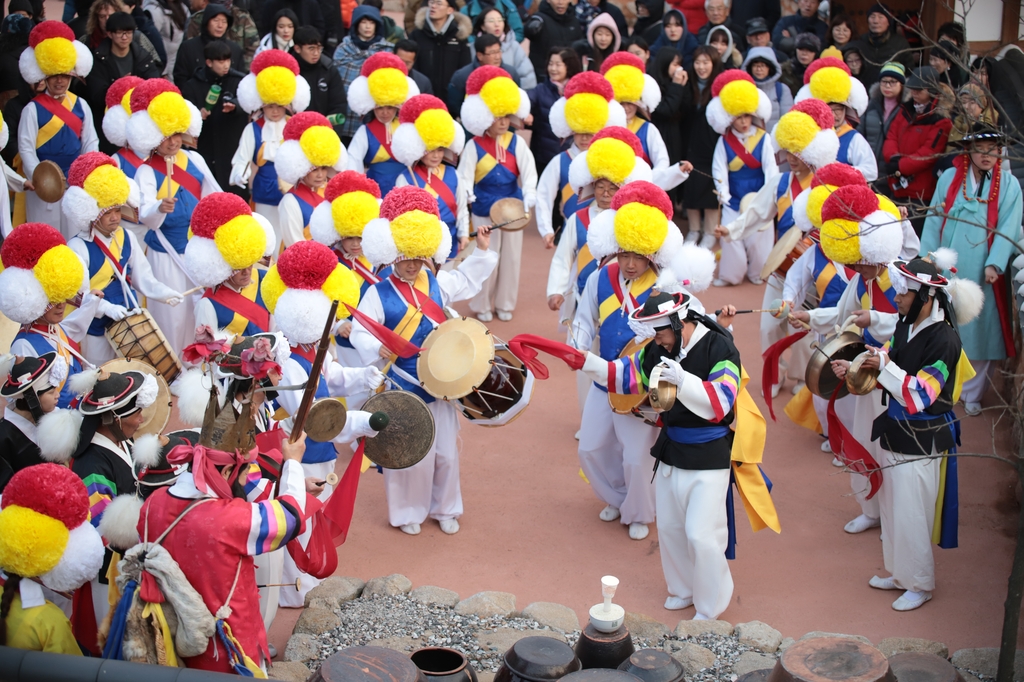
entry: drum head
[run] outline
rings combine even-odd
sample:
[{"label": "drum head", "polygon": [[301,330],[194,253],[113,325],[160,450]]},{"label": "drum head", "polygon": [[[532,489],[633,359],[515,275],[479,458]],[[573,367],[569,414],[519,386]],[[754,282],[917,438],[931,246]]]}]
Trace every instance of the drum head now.
[{"label": "drum head", "polygon": [[153,404],[142,410],[144,419],[143,423],[136,432],[136,435],[151,434],[160,434],[169,421],[172,403],[172,397],[167,382],[152,365],[140,360],[122,358],[109,361],[103,364],[100,369],[110,372],[121,373],[129,371],[134,371],[154,376],[158,386],[158,392],[157,397]]},{"label": "drum head", "polygon": [[326,398],[315,401],[310,408],[304,426],[305,433],[315,441],[324,442],[331,441],[340,434],[344,427],[347,419],[347,411],[345,405],[339,400],[332,398]]},{"label": "drum head", "polygon": [[435,430],[433,417],[425,402],[410,391],[390,390],[371,396],[361,408],[368,413],[383,412],[389,416],[389,424],[374,437],[364,439],[364,454],[376,464],[389,469],[403,469],[413,466],[425,457],[433,443]]},{"label": "drum head", "polygon": [[485,383],[475,391],[459,399],[456,405],[467,419],[478,425],[490,427],[496,427],[506,425],[518,417],[526,408],[531,400],[535,379],[533,374],[522,361],[510,352],[506,344],[502,343],[495,347],[495,363]]},{"label": "drum head", "polygon": [[746,212],[754,201],[756,197],[756,192],[750,192],[743,196],[741,199],[739,207],[739,211],[741,214]]},{"label": "drum head", "polygon": [[9,352],[11,346],[21,327],[21,325],[0,313],[0,354],[5,354]]},{"label": "drum head", "polygon": [[526,211],[522,200],[510,197],[497,200],[492,206],[489,215],[492,225],[504,225],[503,230],[508,231],[521,231],[529,221],[529,217]]},{"label": "drum head", "polygon": [[770,252],[762,269],[761,274],[761,279],[767,279],[769,275],[781,266],[784,261],[786,256],[794,249],[799,242],[802,236],[802,231],[797,227],[793,227],[780,237]]},{"label": "drum head", "polygon": [[52,161],[44,160],[37,165],[33,173],[32,180],[37,196],[46,203],[56,203],[63,197],[66,187],[64,174],[58,165]]},{"label": "drum head", "polygon": [[480,385],[488,376],[494,356],[494,341],[485,325],[473,318],[454,318],[441,323],[425,340],[422,351],[417,361],[417,373],[425,391],[435,398],[447,400],[461,398]]}]

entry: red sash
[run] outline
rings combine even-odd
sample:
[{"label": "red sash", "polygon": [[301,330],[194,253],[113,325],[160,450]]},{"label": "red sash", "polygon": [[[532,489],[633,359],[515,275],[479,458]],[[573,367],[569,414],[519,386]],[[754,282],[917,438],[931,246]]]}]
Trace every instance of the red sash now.
[{"label": "red sash", "polygon": [[298,182],[290,191],[297,197],[301,199],[315,208],[326,199],[314,191],[302,182]]},{"label": "red sash", "polygon": [[316,349],[315,345],[301,345],[297,346],[293,345],[290,348],[290,352],[293,354],[303,358],[311,363],[314,361],[316,354]]},{"label": "red sash", "polygon": [[46,94],[41,94],[36,96],[33,100],[39,104],[50,113],[54,116],[58,118],[80,139],[83,125],[83,121],[76,116],[72,111],[64,107],[62,103]]},{"label": "red sash", "polygon": [[731,127],[723,137],[726,143],[743,162],[748,167],[752,169],[761,169],[761,162],[757,159],[746,149],[744,145],[734,134]]},{"label": "red sash", "polygon": [[881,287],[877,279],[871,281],[869,292],[869,296],[872,309],[881,313],[898,314],[898,310]]},{"label": "red sash", "polygon": [[447,184],[436,173],[432,173],[421,164],[417,164],[414,169],[417,176],[425,182],[425,185],[430,187],[447,206],[454,217],[458,218],[457,202],[456,198]]},{"label": "red sash", "polygon": [[144,162],[141,158],[132,151],[129,147],[126,146],[117,151],[129,164],[136,169],[140,167]]},{"label": "red sash", "polygon": [[255,325],[263,332],[267,332],[269,328],[270,315],[266,309],[226,286],[219,286],[214,289],[209,288],[205,290],[202,297],[217,302],[245,318]]},{"label": "red sash", "polygon": [[[172,166],[172,174],[170,180],[186,190],[198,200],[202,198],[202,186],[201,182],[187,171],[174,163]],[[167,171],[167,165],[164,157],[156,156],[151,156],[145,163],[158,172],[165,175]]]},{"label": "red sash", "polygon": [[408,283],[393,275],[390,277],[391,283],[399,294],[409,306],[415,309],[417,306],[411,302],[418,299],[421,302],[419,308],[421,312],[437,324],[444,322],[447,318],[442,308],[427,294],[417,290],[415,298],[412,291],[413,287]]},{"label": "red sash", "polygon": [[358,258],[350,260],[345,256],[343,252],[339,250],[334,250],[339,258],[339,262],[341,263],[360,276],[368,283],[372,285],[377,283],[381,280],[373,271],[367,268]]},{"label": "red sash", "polygon": [[[487,135],[477,137],[473,139],[483,148],[486,153],[493,157],[496,161],[498,160],[497,151],[498,141]],[[504,155],[505,159],[499,163],[516,176],[520,175],[519,174],[516,158],[514,154],[507,150]]]},{"label": "red sash", "polygon": [[[619,280],[620,272],[619,266],[617,262],[612,262],[607,267],[607,272],[612,289],[614,294],[621,305],[624,300],[625,295],[621,288],[621,285]],[[639,308],[640,304],[631,292],[625,292],[629,295],[633,309]]]},{"label": "red sash", "polygon": [[388,135],[384,124],[375,118],[367,125],[367,129],[384,149],[390,158],[394,159],[394,155],[391,147],[391,143],[387,141]]}]

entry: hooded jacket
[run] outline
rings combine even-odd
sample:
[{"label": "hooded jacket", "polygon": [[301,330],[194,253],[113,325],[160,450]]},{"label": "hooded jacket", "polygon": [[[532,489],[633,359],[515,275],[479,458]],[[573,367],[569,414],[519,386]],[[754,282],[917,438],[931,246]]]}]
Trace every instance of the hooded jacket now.
[{"label": "hooded jacket", "polygon": [[[612,16],[603,12],[593,19],[590,23],[587,30],[587,41],[590,46],[592,55],[596,53],[598,49],[594,41],[594,34],[597,29],[603,27],[609,30],[613,36],[613,41],[607,52],[606,57],[611,54],[619,50],[622,42],[621,35],[615,22]],[[594,58],[590,57],[590,66],[584,70],[599,70],[599,66]]]},{"label": "hooded jacket", "polygon": [[744,32],[744,27],[737,27],[731,16],[727,16],[725,21],[721,24],[711,24],[710,21],[705,23],[697,33],[697,40],[699,44],[707,44],[706,40],[711,30],[720,26],[728,29],[732,36],[734,48],[743,53],[747,48]]},{"label": "hooded jacket", "polygon": [[660,34],[662,20],[665,8],[665,3],[658,0],[637,0],[637,5],[642,5],[647,8],[648,13],[648,17],[638,17],[634,24],[630,35],[643,37],[649,44],[654,42]]},{"label": "hooded jacket", "polygon": [[574,8],[571,4],[563,15],[557,14],[547,0],[542,0],[535,17],[541,21],[539,32],[536,36],[530,38],[531,42],[529,56],[539,81],[547,79],[547,59],[551,48],[558,46],[570,47],[576,42],[585,39],[583,30],[575,14]]},{"label": "hooded jacket", "polygon": [[[311,94],[311,102],[305,111],[312,111],[328,116],[335,114],[345,114],[347,107],[347,98],[338,70],[333,67],[332,60],[325,55],[321,55],[320,60],[313,64],[308,64],[298,53],[294,46],[290,52],[299,65],[300,76],[307,81]],[[335,130],[340,133],[341,127],[336,125]]]},{"label": "hooded jacket", "polygon": [[[655,53],[661,47],[670,47],[677,50],[683,56],[683,65],[688,68],[692,63],[693,53],[699,44],[694,36],[689,30],[687,20],[683,13],[676,9],[671,9],[663,16],[661,34],[650,47],[650,53]],[[664,21],[674,15],[682,24],[683,31],[681,39],[677,41],[670,41],[664,29]]]},{"label": "hooded jacket", "polygon": [[[363,65],[368,58],[378,52],[388,50],[390,45],[385,38],[385,29],[379,10],[372,6],[360,5],[353,10],[351,29],[337,48],[334,54],[334,65],[340,77],[343,93],[347,90],[358,76]],[[350,138],[354,135],[360,124],[360,118],[348,108],[346,99],[345,115],[346,119],[339,133],[342,137]],[[357,25],[365,19],[371,19],[376,25],[375,35],[368,41],[363,41],[357,38]]]},{"label": "hooded jacket", "polygon": [[[222,39],[236,43],[242,50],[244,60],[245,70],[247,71],[255,54],[259,41],[260,33],[253,18],[248,12],[229,0],[224,0],[222,4],[230,12],[231,16],[228,29]],[[205,10],[200,10],[190,17],[186,30],[186,39],[200,36],[206,22],[205,15]]]},{"label": "hooded jacket", "polygon": [[754,47],[749,50],[745,59],[742,64],[742,69],[754,77],[750,67],[753,60],[758,59],[767,62],[769,69],[769,77],[763,80],[754,79],[758,87],[765,92],[772,104],[772,114],[770,120],[765,122],[765,129],[770,132],[778,122],[780,117],[789,111],[793,104],[793,97],[789,88],[780,81],[782,70],[772,47]]},{"label": "hooded jacket", "polygon": [[[246,74],[232,69],[220,77],[205,65],[199,68],[181,89],[183,97],[200,109],[210,106],[206,103],[207,93],[214,84],[220,85],[222,89],[218,100],[203,123],[203,134],[197,139],[197,150],[206,162],[218,183],[232,192],[241,194],[242,190],[236,187],[230,187],[231,162],[244,129],[248,123],[249,117],[237,103],[238,84]],[[223,105],[230,101],[235,105],[232,111],[225,113]]]},{"label": "hooded jacket", "polygon": [[448,84],[456,71],[470,62],[472,55],[467,41],[472,29],[472,23],[468,16],[456,12],[452,14],[440,33],[436,32],[427,17],[428,7],[424,6],[417,11],[414,22],[415,28],[408,37],[419,45],[414,68],[428,77],[435,94],[447,93]]},{"label": "hooded jacket", "polygon": [[888,117],[885,116],[884,98],[880,92],[871,98],[865,113],[861,118],[858,130],[867,140],[875,155],[877,165],[880,169],[885,167],[885,160],[883,154],[883,147],[889,130],[894,120],[901,115],[902,108],[899,104],[893,108]]},{"label": "hooded jacket", "polygon": [[[185,37],[184,33],[188,25],[188,14],[187,3],[183,3],[178,0],[169,0],[163,3],[158,0],[143,0],[143,9],[161,36],[168,59],[163,70],[163,75],[171,75],[179,47]],[[184,15],[183,24],[180,28],[175,20],[176,11]],[[173,7],[180,4],[180,7]]]},{"label": "hooded jacket", "polygon": [[721,59],[725,69],[740,68],[743,62],[742,56],[736,48],[733,38],[732,32],[723,26],[716,26],[710,30],[706,38],[705,45],[711,45],[712,38],[719,34],[724,34],[728,39],[727,44],[727,48]]},{"label": "hooded jacket", "polygon": [[232,68],[239,71],[245,71],[242,49],[238,44],[228,39],[233,21],[232,13],[223,5],[212,3],[205,7],[201,34],[197,37],[188,39],[182,42],[177,55],[173,72],[173,82],[180,90],[198,68],[205,65],[204,49],[207,43],[215,39],[209,32],[209,23],[215,16],[226,16],[229,27],[221,39],[231,48]]},{"label": "hooded jacket", "polygon": [[304,26],[312,26],[320,32],[322,40],[326,34],[326,21],[317,0],[267,0],[262,10],[261,17],[257,17],[261,36],[272,31],[274,18],[279,11],[286,8],[292,10],[298,18],[298,23],[295,27]]}]

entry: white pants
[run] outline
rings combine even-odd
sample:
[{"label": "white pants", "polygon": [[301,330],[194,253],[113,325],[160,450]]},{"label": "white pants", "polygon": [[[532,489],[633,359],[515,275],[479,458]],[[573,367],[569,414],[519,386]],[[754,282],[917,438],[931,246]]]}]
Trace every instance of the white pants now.
[{"label": "white pants", "polygon": [[971,360],[971,364],[976,373],[975,377],[964,383],[961,392],[961,398],[965,403],[970,402],[981,402],[988,388],[995,365],[994,361],[985,360],[981,361],[977,360]]},{"label": "white pants", "polygon": [[421,524],[429,517],[439,521],[459,518],[463,512],[459,470],[458,434],[460,426],[456,409],[445,401],[435,400],[427,405],[434,419],[435,433],[433,445],[423,460],[411,467],[399,470],[384,469],[384,479],[390,525],[394,527],[410,524]]},{"label": "white pants", "polygon": [[100,584],[98,577],[93,577],[90,581],[91,595],[94,613],[96,619],[97,627],[101,626],[110,608],[109,601],[109,589],[107,584]]},{"label": "white pants", "polygon": [[[284,558],[288,551],[284,548],[254,557],[256,581],[256,585],[279,584],[283,582],[283,576]],[[290,589],[294,592],[294,588],[275,586],[259,588],[260,610],[265,629],[269,630],[275,618],[279,604],[281,591]]]},{"label": "white pants", "polygon": [[[304,606],[304,599],[307,593],[319,584],[321,580],[300,571],[285,549],[283,560],[282,583],[294,583],[297,578],[301,578],[301,590],[287,587],[279,591],[278,606],[286,608],[300,608]],[[326,479],[327,475],[335,471],[337,460],[333,459],[325,462],[302,464],[304,477],[315,477],[318,481]],[[320,501],[326,503],[335,489],[330,485],[325,483],[323,491],[317,497]],[[303,548],[307,546],[312,530],[308,527],[298,538]]]},{"label": "white pants", "polygon": [[828,435],[827,410],[828,400],[812,394],[812,402],[817,418],[822,429],[822,433],[826,438]]},{"label": "white pants", "polygon": [[95,336],[87,334],[83,340],[81,345],[82,355],[92,364],[99,366],[111,360],[115,359],[119,356],[110,343],[105,335]]},{"label": "white pants", "polygon": [[282,241],[282,236],[279,224],[278,206],[259,203],[254,203],[254,212],[266,217],[274,229],[275,239],[275,247],[273,255],[275,259],[279,254]]},{"label": "white pants", "polygon": [[[811,357],[811,333],[789,348],[789,361],[780,360],[780,380],[787,377],[796,382],[804,382],[806,367]],[[769,313],[760,313],[760,340],[762,353],[770,347],[796,331],[791,328],[786,317],[778,319]],[[761,309],[768,309],[783,296],[783,279],[773,274],[767,278]]]},{"label": "white pants", "polygon": [[[510,312],[514,311],[517,303],[523,238],[523,231],[510,231],[496,230],[491,233],[490,250],[498,253],[499,259],[497,266],[484,283],[480,292],[470,300],[469,307],[475,313],[485,313],[497,310]],[[474,228],[491,223],[490,218],[471,215],[471,223]]]},{"label": "white pants", "polygon": [[662,564],[669,594],[684,599],[692,598],[697,614],[715,619],[729,606],[734,586],[725,552],[728,544],[728,532],[726,502],[731,470],[684,470],[661,463],[656,476],[658,531]]},{"label": "white pants", "polygon": [[[761,271],[774,244],[774,231],[771,226],[742,240],[736,241],[721,240],[721,257],[718,269],[718,278],[732,285],[739,285],[745,276],[752,281],[759,279]],[[727,207],[722,208],[722,223],[726,224],[739,217],[739,213]]]},{"label": "white pants", "polygon": [[44,223],[51,226],[60,231],[66,240],[75,236],[65,219],[61,209],[61,202],[51,203],[45,203],[33,190],[24,192],[26,200],[26,221]]},{"label": "white pants", "polygon": [[[881,466],[884,450],[879,446],[877,441],[871,442],[870,437],[874,419],[884,411],[880,398],[880,391],[863,396],[849,395],[836,401],[835,407],[837,415],[853,437],[868,451]],[[866,498],[870,491],[870,481],[866,476],[856,473],[850,473],[850,482],[854,497],[860,505],[862,514],[875,519],[880,518],[878,493],[870,499]]]},{"label": "white pants", "polygon": [[584,409],[578,450],[581,467],[597,496],[607,504],[619,508],[621,524],[650,523],[655,520],[655,491],[651,479],[655,461],[650,452],[658,436],[658,430],[637,417],[617,414],[612,411],[605,392],[592,385],[589,391]]},{"label": "white pants", "polygon": [[[195,322],[194,307],[191,300],[186,300],[174,308],[153,299],[147,299],[146,307],[171,346],[175,354],[180,357],[183,348],[195,342]],[[150,263],[154,276],[172,289],[181,293],[193,287],[192,282],[169,255],[150,248],[147,252],[147,258]]]},{"label": "white pants", "polygon": [[935,587],[932,537],[940,479],[941,460],[901,455],[883,450],[882,471],[884,482],[879,491],[884,565],[901,589],[932,592]]}]

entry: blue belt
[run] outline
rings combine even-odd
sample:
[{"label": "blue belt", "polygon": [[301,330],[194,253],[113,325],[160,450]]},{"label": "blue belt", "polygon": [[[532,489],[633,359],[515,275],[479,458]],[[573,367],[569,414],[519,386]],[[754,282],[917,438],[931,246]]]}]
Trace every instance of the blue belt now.
[{"label": "blue belt", "polygon": [[665,429],[667,436],[674,442],[684,444],[701,444],[710,442],[725,437],[730,431],[729,427],[725,426],[693,427],[693,428],[667,426]]}]

